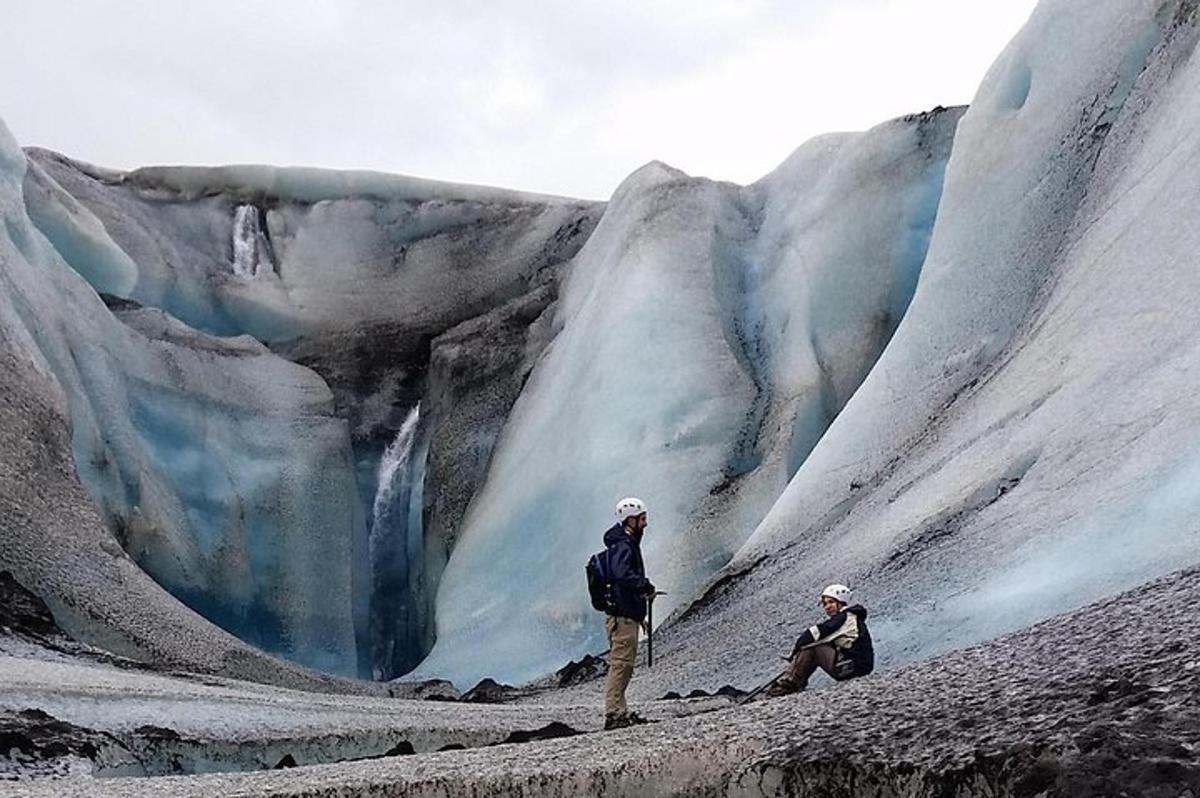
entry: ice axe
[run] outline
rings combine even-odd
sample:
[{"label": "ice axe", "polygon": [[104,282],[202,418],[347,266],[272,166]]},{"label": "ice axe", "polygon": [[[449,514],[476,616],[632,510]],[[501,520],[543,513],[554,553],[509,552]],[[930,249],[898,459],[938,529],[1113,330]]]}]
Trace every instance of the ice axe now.
[{"label": "ice axe", "polygon": [[766,682],[754,689],[749,693],[738,699],[736,703],[740,706],[749,703],[758,697],[762,693],[773,685],[786,675],[787,675],[790,669],[791,657],[784,658],[790,666]]},{"label": "ice axe", "polygon": [[744,705],[754,700],[762,693],[773,685],[788,672],[786,670],[759,686],[741,698],[736,701],[738,705]]},{"label": "ice axe", "polygon": [[653,663],[653,604],[656,597],[667,594],[662,591],[657,591],[647,596],[647,618],[646,622],[647,640],[647,667],[652,667]]}]

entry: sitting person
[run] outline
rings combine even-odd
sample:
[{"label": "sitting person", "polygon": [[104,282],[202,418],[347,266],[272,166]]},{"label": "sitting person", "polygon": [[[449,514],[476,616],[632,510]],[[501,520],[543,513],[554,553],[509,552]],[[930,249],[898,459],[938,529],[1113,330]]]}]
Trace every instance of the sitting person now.
[{"label": "sitting person", "polygon": [[805,631],[796,642],[787,671],[767,689],[768,696],[782,696],[806,689],[809,678],[819,666],[833,678],[840,681],[868,674],[874,669],[874,654],[871,638],[865,623],[868,611],[860,605],[850,606],[852,592],[845,585],[834,584],[823,590],[820,600],[828,619]]}]

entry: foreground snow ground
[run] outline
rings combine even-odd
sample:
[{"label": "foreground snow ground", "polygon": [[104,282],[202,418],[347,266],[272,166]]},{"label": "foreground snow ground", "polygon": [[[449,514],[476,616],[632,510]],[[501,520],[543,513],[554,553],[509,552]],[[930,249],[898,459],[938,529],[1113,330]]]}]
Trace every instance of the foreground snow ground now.
[{"label": "foreground snow ground", "polygon": [[[736,708],[723,699],[648,702],[639,706],[656,723],[615,732],[601,732],[594,707],[602,688],[594,682],[587,691],[588,705],[486,706],[373,698],[344,699],[226,682],[210,686],[176,678],[149,677],[100,666],[60,665],[56,674],[34,659],[0,657],[0,708],[32,707],[103,734],[111,750],[124,743],[125,763],[187,763],[203,755],[212,769],[254,767],[253,760],[293,754],[295,762],[357,760],[281,770],[182,777],[96,779],[81,754],[59,752],[55,780],[0,784],[22,796],[225,796],[512,795],[516,796],[633,795],[1102,795],[1181,796],[1200,787],[1200,659],[1193,643],[1200,635],[1200,572],[1192,569],[987,644],[837,686]],[[493,745],[517,730],[548,721],[563,723],[582,733],[564,739]],[[379,756],[407,741],[416,752]],[[422,753],[455,742],[468,750]]]},{"label": "foreground snow ground", "polygon": [[[0,140],[0,570],[46,606],[62,633],[6,631],[0,649],[0,764],[19,794],[207,795],[938,794],[1181,794],[1200,792],[1196,601],[1200,596],[1200,338],[1200,60],[1196,0],[1045,0],[989,72],[969,109],[938,110],[811,142],[758,184],[731,187],[648,164],[603,205],[378,175],[251,167],[110,172]],[[655,669],[640,667],[629,694],[658,724],[599,734],[599,683],[530,690],[499,706],[412,700],[419,679],[530,681],[604,645],[582,586],[582,562],[597,545],[612,499],[636,491],[652,502],[645,558],[674,610],[656,633]],[[661,702],[664,693],[751,687],[769,678],[815,612],[815,590],[832,580],[848,582],[870,609],[881,671],[860,681],[737,709],[722,697]],[[271,767],[314,764],[279,772],[121,779],[121,775]],[[540,733],[569,738],[489,746]]]}]

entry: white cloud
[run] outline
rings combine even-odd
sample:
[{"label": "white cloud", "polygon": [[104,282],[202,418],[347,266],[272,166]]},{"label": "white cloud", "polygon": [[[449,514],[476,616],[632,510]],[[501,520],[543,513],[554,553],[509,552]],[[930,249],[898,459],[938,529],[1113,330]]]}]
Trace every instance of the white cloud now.
[{"label": "white cloud", "polygon": [[745,183],[770,170],[805,139],[831,130],[860,129],[904,113],[968,101],[988,66],[1031,11],[1035,0],[720,0],[716,2],[617,0],[602,2],[384,2],[380,0],[217,0],[188,4],[133,0],[80,3],[41,0],[13,13],[0,36],[0,115],[23,143],[51,147],[85,160],[123,168],[149,163],[272,162],[367,168],[589,197],[605,198],[625,175],[649,159],[661,159],[693,173]]}]

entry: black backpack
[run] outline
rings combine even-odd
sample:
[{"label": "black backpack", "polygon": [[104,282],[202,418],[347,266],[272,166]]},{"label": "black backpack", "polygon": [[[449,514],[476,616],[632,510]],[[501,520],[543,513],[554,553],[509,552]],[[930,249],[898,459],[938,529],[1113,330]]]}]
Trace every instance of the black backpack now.
[{"label": "black backpack", "polygon": [[610,573],[608,566],[608,550],[606,549],[593,555],[588,561],[585,567],[589,594],[593,608],[602,612],[608,612],[612,604]]}]

